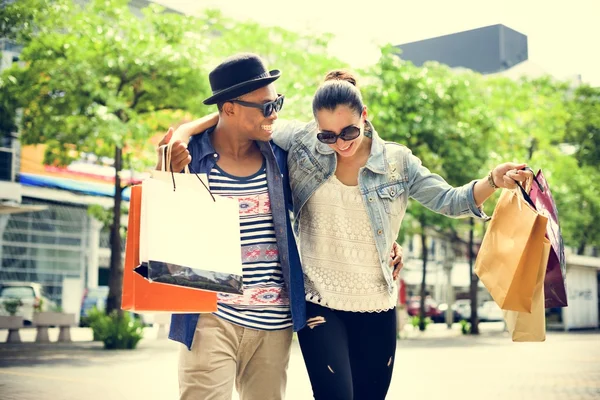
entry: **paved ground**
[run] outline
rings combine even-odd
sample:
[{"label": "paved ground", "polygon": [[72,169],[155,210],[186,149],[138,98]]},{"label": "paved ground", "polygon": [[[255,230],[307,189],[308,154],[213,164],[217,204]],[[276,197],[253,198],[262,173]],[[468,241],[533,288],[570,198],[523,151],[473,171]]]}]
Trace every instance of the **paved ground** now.
[{"label": "paved ground", "polygon": [[[489,328],[479,337],[463,337],[455,330],[449,332],[438,326],[424,335],[409,333],[409,338],[399,341],[393,380],[388,399],[504,399],[551,400],[600,399],[600,332],[549,333],[546,343],[530,344],[513,343],[495,326]],[[0,399],[7,400],[51,399],[62,400],[177,399],[176,361],[178,346],[170,341],[150,338],[157,333],[152,330],[136,351],[104,351],[98,343],[78,342],[66,345],[25,343],[20,345],[0,344]],[[312,399],[310,388],[297,343],[295,343],[289,370],[288,400]],[[85,340],[89,332],[75,332],[74,340]],[[33,333],[25,332],[22,340],[33,340]],[[0,332],[0,341],[4,340],[4,334]]]}]

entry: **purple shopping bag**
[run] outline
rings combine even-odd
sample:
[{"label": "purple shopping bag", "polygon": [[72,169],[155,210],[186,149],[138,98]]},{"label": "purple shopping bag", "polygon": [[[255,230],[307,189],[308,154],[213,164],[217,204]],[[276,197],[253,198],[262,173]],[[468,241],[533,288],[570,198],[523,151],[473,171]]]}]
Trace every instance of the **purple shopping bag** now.
[{"label": "purple shopping bag", "polygon": [[566,263],[564,251],[564,245],[559,223],[557,210],[547,182],[540,169],[536,176],[536,183],[531,186],[530,196],[533,201],[538,212],[548,218],[546,235],[550,241],[552,246],[549,257],[544,283],[545,308],[562,307],[567,307],[566,280]]}]

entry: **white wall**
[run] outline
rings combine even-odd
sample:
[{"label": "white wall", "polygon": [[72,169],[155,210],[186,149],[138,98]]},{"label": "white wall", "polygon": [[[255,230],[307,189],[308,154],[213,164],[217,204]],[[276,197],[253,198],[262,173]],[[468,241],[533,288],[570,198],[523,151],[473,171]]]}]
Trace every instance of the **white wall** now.
[{"label": "white wall", "polygon": [[567,285],[568,307],[563,308],[563,318],[565,330],[591,328],[597,328],[599,324],[598,305],[598,292],[597,269],[592,267],[572,266],[568,264],[567,273]]}]

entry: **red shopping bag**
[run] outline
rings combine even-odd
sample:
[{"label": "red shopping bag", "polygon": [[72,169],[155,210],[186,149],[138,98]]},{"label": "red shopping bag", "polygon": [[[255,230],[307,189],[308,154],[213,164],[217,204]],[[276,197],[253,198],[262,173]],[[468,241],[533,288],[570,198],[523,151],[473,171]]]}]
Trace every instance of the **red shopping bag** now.
[{"label": "red shopping bag", "polygon": [[547,182],[541,170],[535,175],[537,184],[533,184],[530,191],[530,196],[533,201],[538,212],[548,218],[546,234],[551,244],[551,248],[548,261],[544,283],[545,308],[560,307],[565,307],[569,304],[567,303],[566,280],[566,263],[564,251],[564,244],[560,228],[557,209]]}]

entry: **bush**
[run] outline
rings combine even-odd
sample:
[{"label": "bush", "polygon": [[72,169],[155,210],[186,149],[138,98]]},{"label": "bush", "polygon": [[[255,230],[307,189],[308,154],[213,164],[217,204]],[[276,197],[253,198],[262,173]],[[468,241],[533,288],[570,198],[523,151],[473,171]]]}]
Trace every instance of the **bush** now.
[{"label": "bush", "polygon": [[[419,327],[420,319],[420,317],[418,316],[413,316],[411,319],[411,324],[415,329]],[[426,317],[424,320],[424,327],[426,328],[428,325],[432,323],[432,321],[430,317]]]},{"label": "bush", "polygon": [[143,337],[143,324],[139,321],[134,319],[127,313],[119,315],[117,311],[113,311],[110,315],[106,315],[105,313],[94,308],[88,313],[87,321],[92,329],[94,334],[94,340],[103,341],[105,349],[135,349],[138,343]]},{"label": "bush", "polygon": [[3,306],[4,308],[10,316],[13,316],[17,314],[18,308],[22,306],[23,304],[21,300],[17,298],[13,299],[8,299],[3,302]]},{"label": "bush", "polygon": [[[92,327],[93,323],[105,315],[103,311],[98,310],[96,306],[94,306],[88,312],[86,316],[81,317],[80,326],[85,327]],[[96,330],[93,330],[93,341],[101,341],[97,334]]]},{"label": "bush", "polygon": [[460,321],[461,329],[462,334],[466,335],[466,334],[470,333],[471,327],[471,323],[464,319]]}]

